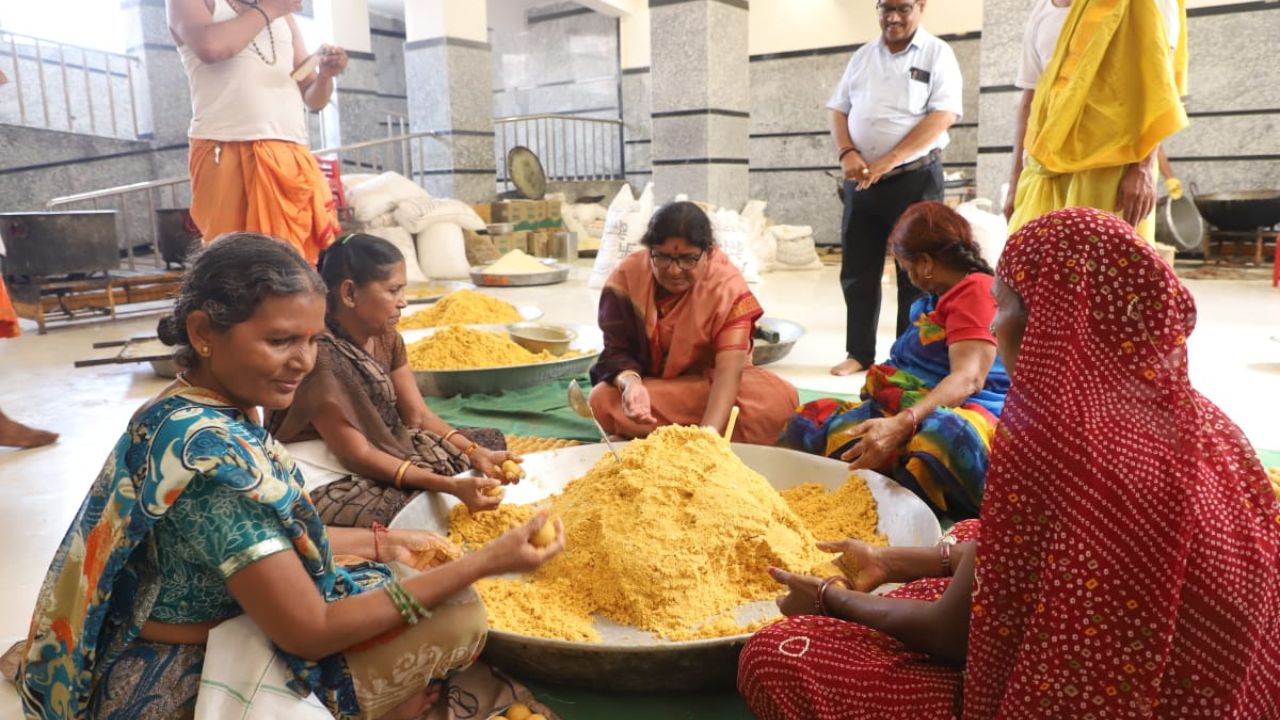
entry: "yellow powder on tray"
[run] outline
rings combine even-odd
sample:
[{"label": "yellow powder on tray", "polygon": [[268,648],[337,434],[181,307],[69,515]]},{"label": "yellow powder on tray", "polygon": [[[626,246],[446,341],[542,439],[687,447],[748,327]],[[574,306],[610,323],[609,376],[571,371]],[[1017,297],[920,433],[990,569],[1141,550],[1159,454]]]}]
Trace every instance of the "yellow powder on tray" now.
[{"label": "yellow powder on tray", "polygon": [[[529,635],[570,640],[599,639],[586,632],[593,613],[671,639],[724,636],[750,631],[732,620],[733,611],[744,603],[775,598],[781,589],[765,572],[770,565],[808,574],[832,557],[817,550],[814,537],[765,478],[748,468],[721,438],[697,427],[668,426],[624,448],[621,466],[607,453],[587,474],[570,482],[549,504],[566,526],[566,551],[524,580],[495,580],[478,584],[494,628]],[[539,609],[550,595],[553,617]],[[468,541],[481,543],[486,539],[468,533]]]},{"label": "yellow powder on tray", "polygon": [[557,357],[546,351],[533,353],[512,341],[505,335],[477,330],[461,326],[449,326],[406,347],[410,366],[416,370],[449,370],[487,368],[545,362],[564,358],[569,354]]},{"label": "yellow powder on tray", "polygon": [[481,324],[505,324],[519,321],[523,319],[518,310],[511,304],[480,292],[469,290],[458,290],[446,296],[426,309],[402,318],[399,324],[399,329],[406,330],[452,325]]},{"label": "yellow powder on tray", "polygon": [[865,482],[856,475],[851,474],[849,480],[834,492],[829,492],[822,486],[816,483],[804,483],[781,492],[789,507],[802,519],[807,528],[818,540],[829,541],[851,538],[864,541],[872,545],[884,546],[888,545],[888,539],[877,531],[878,519],[875,500]]},{"label": "yellow powder on tray", "polygon": [[553,269],[522,250],[514,249],[504,255],[497,261],[483,268],[483,272],[488,274],[513,275],[543,273],[548,272]]}]

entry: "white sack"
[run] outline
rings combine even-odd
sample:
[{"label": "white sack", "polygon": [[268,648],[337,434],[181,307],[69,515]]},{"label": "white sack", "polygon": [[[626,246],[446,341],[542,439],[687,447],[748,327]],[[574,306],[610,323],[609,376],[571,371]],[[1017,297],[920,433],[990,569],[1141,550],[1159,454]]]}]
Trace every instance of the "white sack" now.
[{"label": "white sack", "polygon": [[426,283],[428,280],[420,265],[414,239],[408,231],[400,227],[389,227],[368,230],[368,234],[383,238],[394,244],[404,257],[406,268],[406,280],[410,283]]},{"label": "white sack", "polygon": [[634,197],[629,186],[625,184],[610,204],[599,248],[588,284],[591,289],[602,288],[618,264],[629,254],[639,248],[653,212],[653,184],[649,183],[639,198]]},{"label": "white sack", "polygon": [[462,230],[458,225],[443,222],[431,225],[424,231],[416,236],[418,258],[423,272],[428,278],[447,279],[469,279],[469,266],[466,256],[465,242]]}]

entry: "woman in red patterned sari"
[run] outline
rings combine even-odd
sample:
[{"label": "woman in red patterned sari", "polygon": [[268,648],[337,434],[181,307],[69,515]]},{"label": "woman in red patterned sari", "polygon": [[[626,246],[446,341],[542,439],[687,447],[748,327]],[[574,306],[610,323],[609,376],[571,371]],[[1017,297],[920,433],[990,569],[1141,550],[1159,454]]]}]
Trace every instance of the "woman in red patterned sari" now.
[{"label": "woman in red patterned sari", "polygon": [[605,347],[598,363],[592,369],[591,407],[607,432],[641,438],[664,424],[697,424],[723,431],[734,404],[742,408],[734,439],[745,443],[774,444],[798,404],[797,390],[779,376],[751,365],[754,329],[764,311],[729,258],[715,246],[710,220],[696,204],[676,201],[657,210],[641,243],[646,247],[625,257],[610,277],[600,297],[599,320]]},{"label": "woman in red patterned sari", "polygon": [[742,652],[738,686],[760,718],[852,718],[1280,718],[1280,509],[1256,455],[1237,427],[1188,383],[1186,341],[1195,323],[1195,303],[1168,266],[1126,223],[1092,208],[1049,213],[1011,237],[997,272],[995,334],[1013,382],[996,436],[977,544],[874,551],[851,541],[831,547],[864,571],[857,588],[956,571],[953,579],[917,580],[889,594],[918,600],[881,598],[828,585],[820,603],[816,599],[822,580],[774,572],[792,591],[779,602],[790,618],[757,634]]}]

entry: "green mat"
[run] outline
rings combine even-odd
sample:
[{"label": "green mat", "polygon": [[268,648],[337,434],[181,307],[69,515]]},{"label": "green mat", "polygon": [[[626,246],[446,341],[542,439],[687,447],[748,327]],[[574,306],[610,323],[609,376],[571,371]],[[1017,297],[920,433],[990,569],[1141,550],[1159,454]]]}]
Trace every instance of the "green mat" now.
[{"label": "green mat", "polygon": [[[570,379],[566,378],[530,388],[499,393],[427,399],[431,409],[446,422],[455,427],[486,427],[495,428],[508,435],[531,436],[586,441],[598,440],[598,434],[592,422],[575,414],[567,405],[567,391]],[[801,389],[799,393],[801,403],[824,397],[853,398],[849,396]],[[577,379],[585,390],[590,387],[589,378],[584,375]]]},{"label": "green mat", "polygon": [[1258,452],[1264,466],[1265,467],[1280,467],[1280,451],[1270,450],[1259,450]]}]

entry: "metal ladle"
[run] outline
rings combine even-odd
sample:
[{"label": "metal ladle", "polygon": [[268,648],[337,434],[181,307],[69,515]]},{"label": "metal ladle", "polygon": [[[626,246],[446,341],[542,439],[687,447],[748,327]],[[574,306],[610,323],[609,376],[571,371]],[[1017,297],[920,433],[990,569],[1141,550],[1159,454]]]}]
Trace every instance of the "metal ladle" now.
[{"label": "metal ladle", "polygon": [[596,426],[603,441],[619,463],[621,463],[621,458],[609,439],[607,434],[594,415],[588,401],[575,378],[568,385],[568,399],[570,407],[581,417],[591,419]]}]

